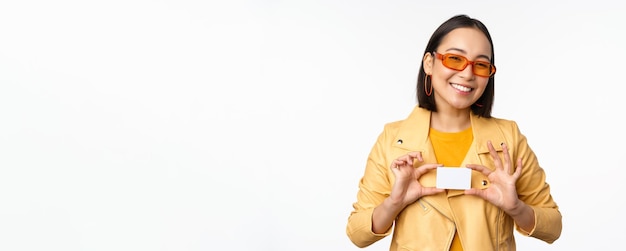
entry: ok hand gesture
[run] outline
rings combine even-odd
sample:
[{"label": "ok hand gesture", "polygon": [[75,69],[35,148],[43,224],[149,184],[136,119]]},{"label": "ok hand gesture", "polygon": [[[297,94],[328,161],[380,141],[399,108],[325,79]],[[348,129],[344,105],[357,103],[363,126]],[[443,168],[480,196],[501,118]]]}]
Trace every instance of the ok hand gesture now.
[{"label": "ok hand gesture", "polygon": [[414,202],[421,197],[426,195],[430,195],[444,191],[443,189],[437,189],[433,187],[423,187],[418,180],[422,175],[441,165],[438,164],[426,164],[422,165],[417,168],[413,165],[415,161],[423,162],[421,152],[411,152],[402,156],[401,156],[392,162],[391,169],[396,179],[391,191],[390,198],[394,204],[402,205],[404,207]]},{"label": "ok hand gesture", "polygon": [[521,175],[522,167],[522,162],[521,158],[517,160],[517,165],[513,173],[512,170],[514,166],[509,156],[507,144],[502,143],[504,160],[501,159],[490,141],[486,142],[490,153],[493,159],[495,167],[493,171],[484,166],[475,164],[468,164],[467,167],[474,170],[482,173],[487,176],[491,184],[488,188],[484,189],[473,188],[465,191],[465,194],[478,196],[509,213],[521,206],[522,201],[518,199],[516,188],[516,182]]}]

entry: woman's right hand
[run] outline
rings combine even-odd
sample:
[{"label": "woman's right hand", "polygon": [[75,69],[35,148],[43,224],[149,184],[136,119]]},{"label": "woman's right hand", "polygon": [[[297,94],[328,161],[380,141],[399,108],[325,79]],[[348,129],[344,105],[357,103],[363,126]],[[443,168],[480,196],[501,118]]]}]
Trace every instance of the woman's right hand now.
[{"label": "woman's right hand", "polygon": [[387,232],[391,227],[398,214],[407,206],[423,196],[435,194],[445,190],[432,187],[423,187],[418,180],[422,175],[433,169],[437,168],[441,164],[424,164],[416,168],[413,165],[415,161],[424,162],[420,152],[411,152],[394,160],[391,164],[391,169],[395,177],[395,179],[390,196],[385,199],[382,204],[376,207],[373,212],[372,219],[372,232],[379,234]]},{"label": "woman's right hand", "polygon": [[441,166],[440,164],[424,164],[415,169],[414,165],[414,161],[423,162],[421,152],[411,152],[402,156],[401,156],[393,161],[390,167],[395,177],[395,181],[389,198],[393,204],[399,205],[403,208],[414,202],[421,197],[442,192],[445,190],[432,187],[423,187],[418,180],[421,176],[431,170]]}]

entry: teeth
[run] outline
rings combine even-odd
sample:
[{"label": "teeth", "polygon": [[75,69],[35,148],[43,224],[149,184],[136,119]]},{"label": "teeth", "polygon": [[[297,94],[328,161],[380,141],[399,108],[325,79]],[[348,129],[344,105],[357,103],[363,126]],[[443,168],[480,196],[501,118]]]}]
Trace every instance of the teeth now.
[{"label": "teeth", "polygon": [[471,88],[466,87],[456,84],[452,84],[452,86],[456,89],[460,90],[461,91],[468,92],[472,90]]}]

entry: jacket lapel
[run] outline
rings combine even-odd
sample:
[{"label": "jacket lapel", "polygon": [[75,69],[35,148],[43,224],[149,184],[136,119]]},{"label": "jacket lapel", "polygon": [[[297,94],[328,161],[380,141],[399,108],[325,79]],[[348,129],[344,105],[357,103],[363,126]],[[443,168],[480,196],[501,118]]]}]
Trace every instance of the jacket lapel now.
[{"label": "jacket lapel", "polygon": [[[491,141],[494,147],[498,152],[502,151],[501,143],[505,142],[505,138],[503,133],[497,123],[495,119],[489,119],[477,116],[472,113],[471,120],[474,139],[472,146],[475,148],[473,152],[468,152],[468,155],[472,155],[476,156],[479,154],[488,153],[487,141]],[[472,162],[475,163],[481,163],[479,162]]]},{"label": "jacket lapel", "polygon": [[431,112],[425,109],[420,108],[416,106],[410,115],[402,123],[396,137],[395,142],[403,142],[399,144],[394,145],[406,151],[420,151],[424,157],[432,155],[434,161],[434,153],[431,145],[429,141],[428,136],[430,125],[430,118]]}]

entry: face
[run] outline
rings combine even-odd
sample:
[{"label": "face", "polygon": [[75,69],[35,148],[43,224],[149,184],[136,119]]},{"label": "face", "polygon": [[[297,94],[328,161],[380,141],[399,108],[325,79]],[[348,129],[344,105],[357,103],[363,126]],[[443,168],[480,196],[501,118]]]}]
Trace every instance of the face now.
[{"label": "face", "polygon": [[[469,64],[466,68],[461,71],[450,69],[443,65],[442,60],[437,58],[433,53],[427,53],[423,60],[425,73],[431,76],[433,92],[438,111],[449,110],[468,110],[480,97],[486,88],[489,78],[481,76],[475,75],[473,71],[473,65]],[[491,62],[491,46],[487,38],[480,30],[473,28],[457,28],[446,35],[439,46],[436,50],[437,53],[442,54],[450,53],[460,55],[466,58],[470,61],[476,61]]]}]

